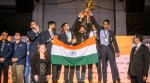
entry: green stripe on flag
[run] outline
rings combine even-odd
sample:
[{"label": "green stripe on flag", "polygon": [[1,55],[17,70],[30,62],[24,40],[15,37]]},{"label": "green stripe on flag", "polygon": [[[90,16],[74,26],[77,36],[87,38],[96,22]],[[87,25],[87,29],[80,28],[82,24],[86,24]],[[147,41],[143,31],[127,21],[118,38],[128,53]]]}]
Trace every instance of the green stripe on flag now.
[{"label": "green stripe on flag", "polygon": [[67,57],[55,55],[51,55],[51,62],[52,64],[56,64],[70,66],[76,66],[89,64],[98,63],[98,54],[96,53],[94,54],[93,54],[85,56],[73,58],[74,57]]}]

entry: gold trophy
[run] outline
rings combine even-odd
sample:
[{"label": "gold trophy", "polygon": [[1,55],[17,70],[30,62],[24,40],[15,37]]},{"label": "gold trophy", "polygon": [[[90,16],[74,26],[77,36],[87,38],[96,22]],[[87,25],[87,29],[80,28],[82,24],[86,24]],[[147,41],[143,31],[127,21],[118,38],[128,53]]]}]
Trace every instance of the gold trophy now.
[{"label": "gold trophy", "polygon": [[85,16],[88,16],[89,14],[89,9],[91,12],[94,8],[95,4],[93,1],[94,0],[87,0],[85,3],[86,8],[85,9],[83,12],[84,17]]}]

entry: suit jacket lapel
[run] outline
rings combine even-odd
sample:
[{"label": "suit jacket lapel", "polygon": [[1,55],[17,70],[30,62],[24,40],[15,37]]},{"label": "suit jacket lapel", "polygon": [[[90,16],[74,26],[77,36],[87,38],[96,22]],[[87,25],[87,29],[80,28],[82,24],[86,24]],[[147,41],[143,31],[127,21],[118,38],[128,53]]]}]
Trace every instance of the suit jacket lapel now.
[{"label": "suit jacket lapel", "polygon": [[0,41],[0,49],[2,45],[2,41]]},{"label": "suit jacket lapel", "polygon": [[51,37],[49,30],[47,30],[47,34],[50,39]]},{"label": "suit jacket lapel", "polygon": [[112,34],[110,30],[108,30],[109,34],[109,45],[111,42]]},{"label": "suit jacket lapel", "polygon": [[135,49],[135,47],[133,47],[131,53],[131,59],[134,55]]},{"label": "suit jacket lapel", "polygon": [[5,42],[4,48],[2,49],[5,49],[8,43],[7,39]]},{"label": "suit jacket lapel", "polygon": [[134,51],[135,52],[134,55],[138,53],[141,49],[142,47],[142,43],[141,45],[137,50],[136,52]]}]

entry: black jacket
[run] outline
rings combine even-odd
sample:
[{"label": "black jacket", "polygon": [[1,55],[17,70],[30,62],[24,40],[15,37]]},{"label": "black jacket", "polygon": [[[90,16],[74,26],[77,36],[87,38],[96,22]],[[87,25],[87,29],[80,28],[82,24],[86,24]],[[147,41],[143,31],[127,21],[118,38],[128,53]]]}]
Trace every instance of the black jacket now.
[{"label": "black jacket", "polygon": [[[49,30],[45,30],[47,31],[42,32],[40,38],[40,43],[44,43],[46,46],[48,53],[49,55],[51,52],[52,43],[51,40],[52,42],[51,36],[49,32]],[[55,33],[54,31],[54,35],[58,35]]]},{"label": "black jacket", "polygon": [[[71,40],[71,42],[68,42],[68,38],[66,33],[64,32],[58,35],[59,40],[60,40],[65,44],[69,45],[73,45]],[[78,27],[80,23],[79,22],[79,17],[77,17],[73,25],[70,29],[71,35],[73,40],[74,36],[74,34],[77,30],[77,26]]]},{"label": "black jacket", "polygon": [[148,47],[147,47],[143,44],[141,44],[141,45],[135,53],[135,47],[132,48],[130,56],[130,60],[129,64],[128,73],[129,75],[138,76],[148,76],[149,64],[150,55]]},{"label": "black jacket", "polygon": [[[109,45],[111,48],[113,52],[118,53],[120,52],[116,39],[114,32],[110,30],[108,30],[109,32]],[[100,38],[100,31],[103,29],[99,29],[97,32],[97,38],[99,42],[98,41],[99,45],[101,45]]]},{"label": "black jacket", "polygon": [[[59,40],[61,40],[64,44],[69,45],[74,45],[72,43],[72,39],[71,42],[68,42],[68,38],[66,33],[64,32],[58,35]],[[72,31],[71,34],[73,40],[74,35]]]},{"label": "black jacket", "polygon": [[[35,54],[31,60],[31,65],[32,73],[33,77],[35,75],[40,75],[40,55],[39,54]],[[46,75],[50,75],[50,66],[51,68],[50,59],[48,55],[45,60],[46,60]]]},{"label": "black jacket", "polygon": [[[40,33],[36,33],[32,30],[31,30],[27,32],[27,37],[28,37],[30,41],[30,45],[29,52],[33,52],[36,53],[37,51],[38,46],[40,37]],[[30,55],[31,59],[33,56],[34,55]]]},{"label": "black jacket", "polygon": [[84,41],[88,39],[88,37],[86,33],[79,33],[75,35],[77,42],[73,45],[78,45],[82,43]]}]

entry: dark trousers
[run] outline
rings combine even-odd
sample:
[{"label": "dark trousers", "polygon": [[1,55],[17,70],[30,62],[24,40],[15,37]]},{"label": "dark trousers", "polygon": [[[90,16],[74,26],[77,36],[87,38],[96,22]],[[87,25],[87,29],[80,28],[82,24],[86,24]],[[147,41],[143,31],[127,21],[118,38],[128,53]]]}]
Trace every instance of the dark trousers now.
[{"label": "dark trousers", "polygon": [[109,45],[107,46],[102,45],[100,49],[102,64],[102,69],[103,77],[103,81],[107,81],[107,61],[109,61],[111,69],[112,75],[112,77],[113,81],[117,81],[115,80],[120,79],[118,69],[116,64],[115,55],[115,54]]},{"label": "dark trousers", "polygon": [[[100,63],[96,63],[97,70],[98,76],[98,80],[102,80],[101,69],[101,61],[98,62]],[[92,81],[92,68],[93,64],[89,64],[88,67],[88,80]]]},{"label": "dark trousers", "polygon": [[146,81],[143,81],[143,76],[132,76],[131,74],[130,79],[131,77],[131,83],[146,83]]},{"label": "dark trousers", "polygon": [[[37,53],[35,52],[29,52],[29,65],[31,66],[32,57]],[[31,75],[30,79],[31,77],[31,82],[29,83],[34,83],[34,76],[32,74],[32,68],[31,70]]]},{"label": "dark trousers", "polygon": [[[101,67],[101,63],[100,52],[99,51],[101,50],[97,49],[98,53],[98,58],[99,62],[97,63],[96,64],[98,76],[98,80],[102,80]],[[88,67],[88,80],[92,81],[92,65],[94,64],[89,64]]]},{"label": "dark trousers", "polygon": [[52,75],[53,73],[52,78],[53,81],[57,81],[59,79],[61,68],[63,66],[60,65],[52,64]]},{"label": "dark trousers", "polygon": [[82,66],[81,77],[80,74],[80,66],[76,66],[76,75],[78,82],[80,82],[78,81],[84,82],[86,70],[86,65],[82,65],[81,68]]},{"label": "dark trousers", "polygon": [[[73,83],[74,71],[75,66],[64,66],[65,70],[64,68],[64,77],[65,83]],[[69,67],[70,69],[70,74],[69,71]],[[68,76],[69,74],[69,78],[68,80]]]},{"label": "dark trousers", "polygon": [[[9,63],[0,63],[0,76],[2,76],[2,70],[3,72],[3,76],[4,74],[3,78],[4,77],[3,82],[4,83],[8,83],[8,73]],[[0,83],[1,83],[1,77],[0,79]]]}]

